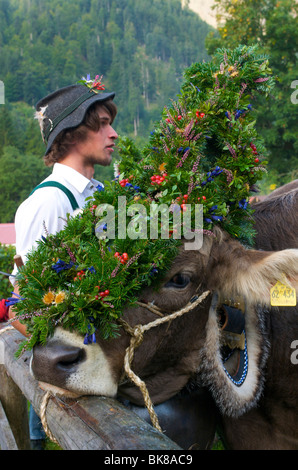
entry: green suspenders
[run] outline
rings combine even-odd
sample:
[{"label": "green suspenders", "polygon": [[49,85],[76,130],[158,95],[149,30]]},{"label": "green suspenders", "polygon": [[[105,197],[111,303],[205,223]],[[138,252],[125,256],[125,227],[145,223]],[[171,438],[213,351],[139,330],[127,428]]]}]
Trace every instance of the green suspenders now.
[{"label": "green suspenders", "polygon": [[36,190],[43,187],[47,187],[51,186],[52,187],[56,187],[60,189],[65,193],[69,200],[72,206],[73,210],[75,210],[79,208],[78,204],[75,198],[69,189],[67,188],[63,185],[57,182],[53,181],[49,181],[42,183],[34,188],[30,195],[34,193],[35,191]]}]

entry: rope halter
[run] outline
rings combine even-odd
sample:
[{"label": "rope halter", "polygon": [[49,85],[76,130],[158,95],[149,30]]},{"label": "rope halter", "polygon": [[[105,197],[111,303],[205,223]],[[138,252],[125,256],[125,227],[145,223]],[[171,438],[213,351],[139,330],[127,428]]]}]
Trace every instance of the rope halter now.
[{"label": "rope halter", "polygon": [[[173,313],[155,320],[144,325],[137,325],[132,328],[122,319],[118,320],[126,332],[131,335],[130,345],[126,349],[124,360],[124,369],[127,375],[135,385],[139,387],[151,420],[153,425],[158,431],[163,432],[159,424],[158,419],[153,407],[146,384],[131,370],[131,365],[134,355],[135,349],[140,346],[143,340],[143,334],[152,328],[173,320],[192,310],[204,300],[209,295],[210,291],[206,291],[199,296],[192,297],[187,305],[183,308]],[[138,302],[138,305],[144,307],[160,316],[162,315],[159,309],[153,306]]]}]

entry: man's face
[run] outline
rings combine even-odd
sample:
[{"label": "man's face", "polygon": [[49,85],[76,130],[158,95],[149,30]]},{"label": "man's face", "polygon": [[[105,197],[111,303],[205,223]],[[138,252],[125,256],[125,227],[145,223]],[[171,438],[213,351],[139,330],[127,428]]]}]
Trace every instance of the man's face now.
[{"label": "man's face", "polygon": [[115,141],[118,137],[118,135],[111,125],[111,118],[108,112],[103,108],[99,108],[98,112],[100,120],[100,129],[97,131],[88,130],[86,139],[82,142],[77,143],[77,149],[82,156],[85,164],[93,165],[97,164],[107,166],[111,163],[115,145]]}]

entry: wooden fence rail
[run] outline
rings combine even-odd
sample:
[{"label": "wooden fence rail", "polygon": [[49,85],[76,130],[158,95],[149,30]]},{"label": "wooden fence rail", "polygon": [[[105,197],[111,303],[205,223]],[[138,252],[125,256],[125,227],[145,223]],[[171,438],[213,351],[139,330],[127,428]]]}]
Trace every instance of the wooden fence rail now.
[{"label": "wooden fence rail", "polygon": [[[47,424],[61,448],[67,450],[181,450],[179,446],[128,409],[115,399],[90,396],[77,399],[63,399],[52,397],[47,404],[46,413]],[[29,370],[30,358],[30,353],[26,352],[19,359],[15,359],[15,353],[24,337],[14,329],[8,329],[4,322],[0,327],[0,443],[1,449],[30,449],[30,444],[28,426],[27,399],[32,405],[39,416],[40,410],[45,393],[39,386],[38,382],[32,377]],[[5,331],[1,333],[4,327]]]}]

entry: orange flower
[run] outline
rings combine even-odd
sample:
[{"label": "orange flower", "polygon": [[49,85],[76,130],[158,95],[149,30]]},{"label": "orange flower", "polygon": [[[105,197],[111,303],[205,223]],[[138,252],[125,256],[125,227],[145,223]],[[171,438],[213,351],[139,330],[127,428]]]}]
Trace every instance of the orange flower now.
[{"label": "orange flower", "polygon": [[66,295],[64,291],[60,291],[60,293],[59,291],[57,295],[56,293],[55,299],[55,303],[58,304],[62,303],[65,299]]},{"label": "orange flower", "polygon": [[55,294],[53,292],[49,291],[49,292],[45,294],[43,298],[43,302],[48,305],[52,304],[52,302],[53,302],[55,298]]}]

